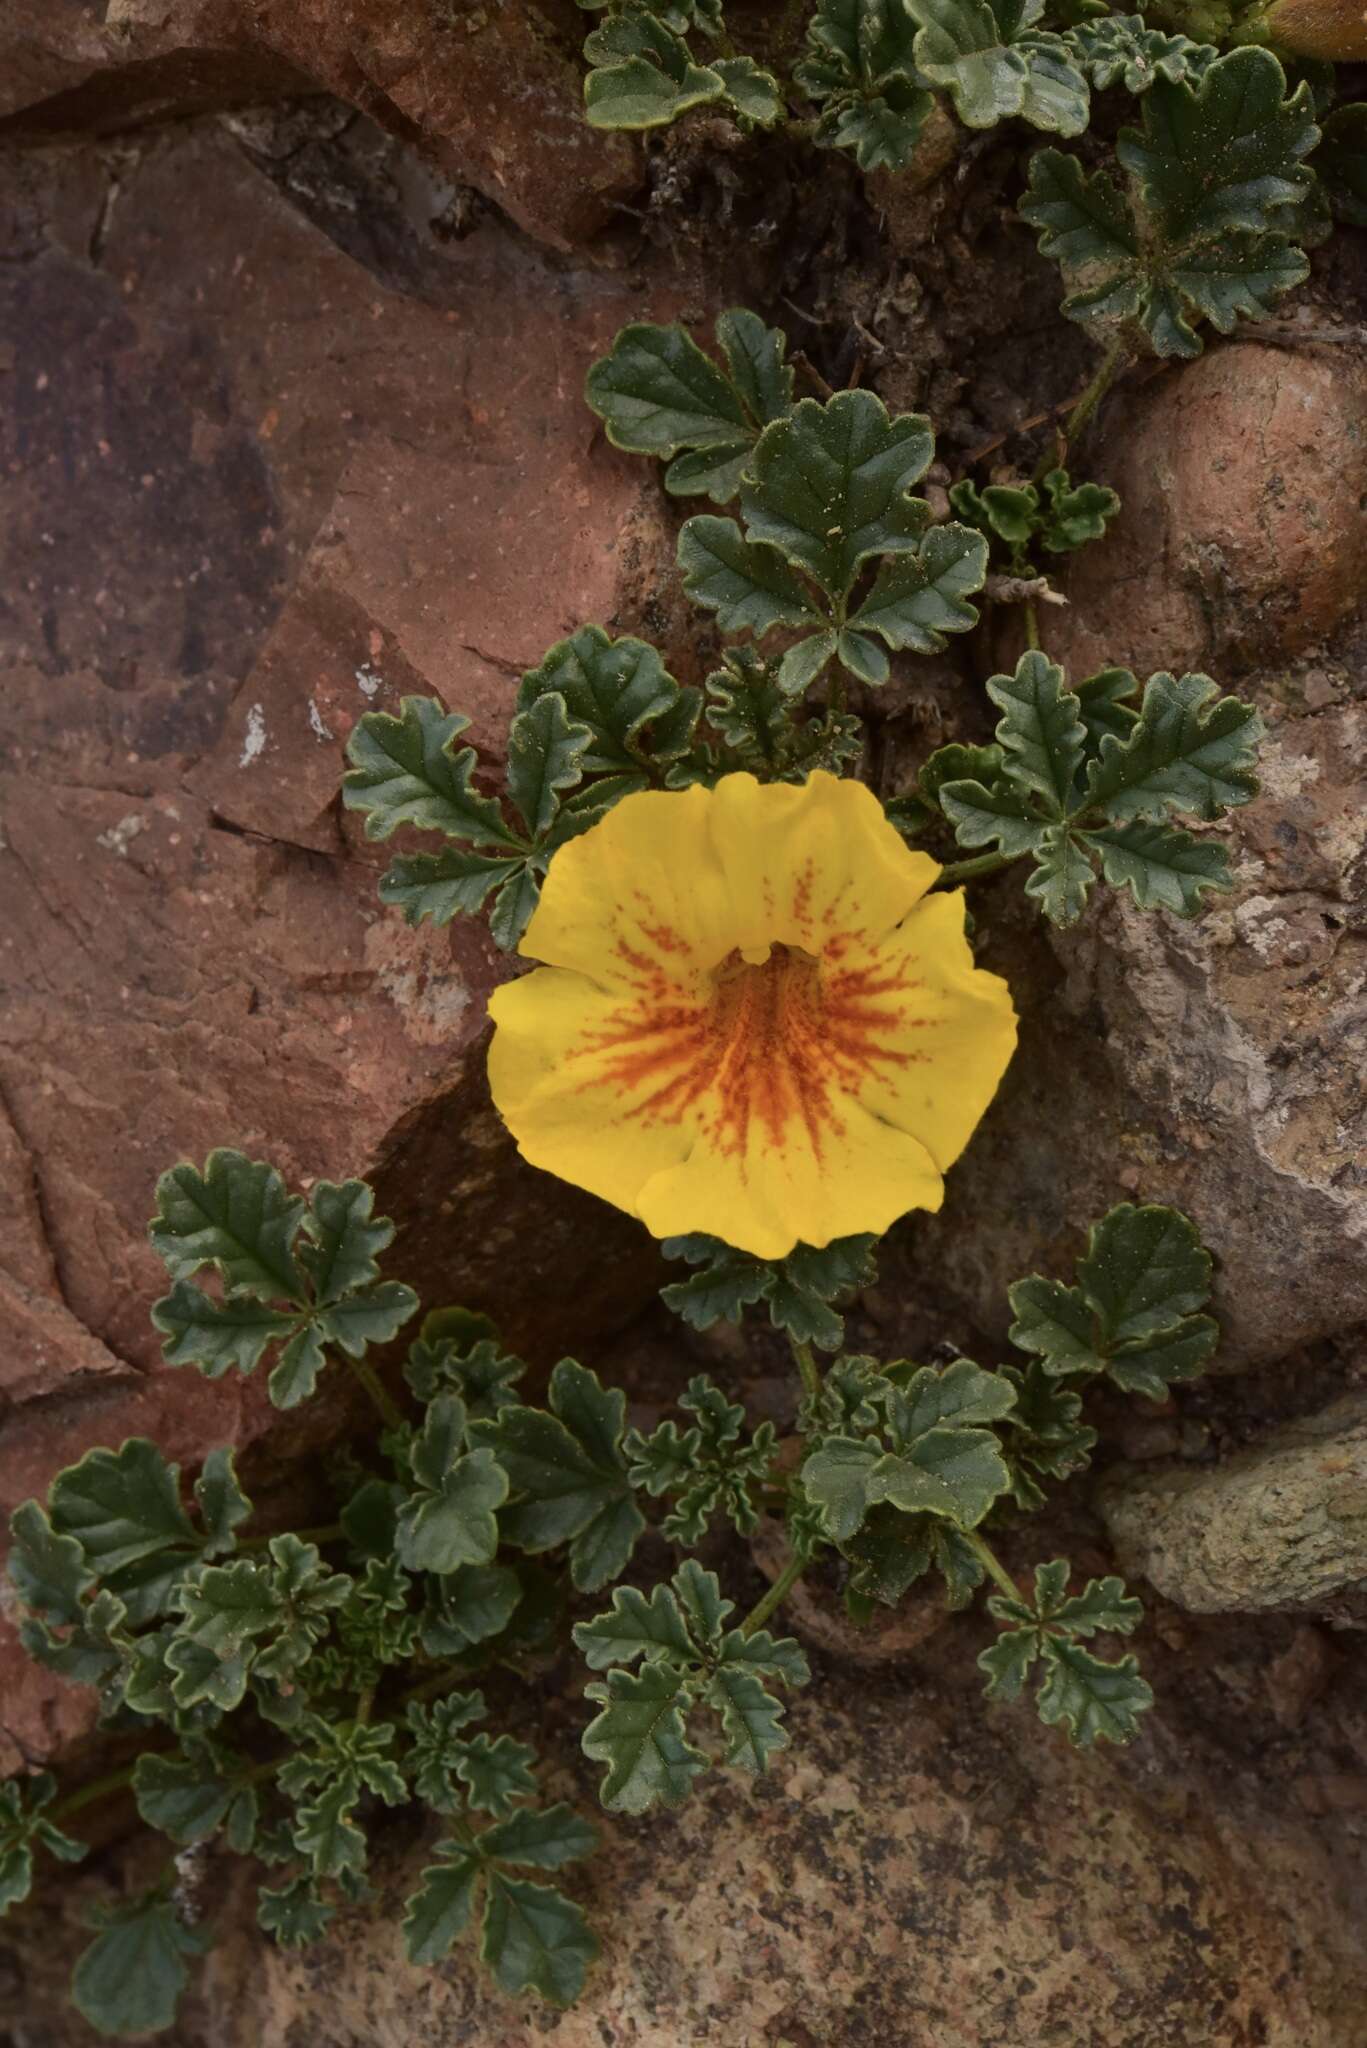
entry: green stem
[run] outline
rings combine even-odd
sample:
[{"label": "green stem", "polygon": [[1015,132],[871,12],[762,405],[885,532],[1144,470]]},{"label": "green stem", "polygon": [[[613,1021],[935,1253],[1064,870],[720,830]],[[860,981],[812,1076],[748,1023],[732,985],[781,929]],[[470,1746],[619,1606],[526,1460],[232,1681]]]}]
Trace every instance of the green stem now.
[{"label": "green stem", "polygon": [[764,1596],[760,1599],[741,1625],[741,1633],[745,1638],[753,1635],[770,1617],[782,1603],[805,1570],[805,1561],[794,1555]]},{"label": "green stem", "polygon": [[1037,607],[1033,599],[1025,599],[1023,607],[1025,631],[1027,648],[1032,651],[1040,651],[1040,642]]},{"label": "green stem", "polygon": [[790,1336],[791,1349],[801,1377],[805,1397],[809,1400],[815,1400],[820,1393],[821,1377],[810,1344],[799,1342]]},{"label": "green stem", "polygon": [[961,1530],[960,1533],[999,1588],[1010,1599],[1018,1601],[1021,1596],[1019,1587],[1010,1576],[984,1537],[975,1530]]},{"label": "green stem", "polygon": [[355,1719],[358,1726],[364,1726],[369,1722],[374,1705],[375,1687],[371,1686],[364,1689],[358,1697]]},{"label": "green stem", "polygon": [[963,882],[992,874],[1012,864],[1021,856],[989,852],[969,859],[945,865],[936,880],[935,887],[951,887]]},{"label": "green stem", "polygon": [[134,1766],[128,1765],[97,1778],[60,1801],[45,1817],[58,1825],[86,1807],[127,1788],[131,1784]]},{"label": "green stem", "polygon": [[387,1428],[393,1430],[402,1428],[405,1418],[395,1402],[385,1389],[371,1366],[364,1359],[350,1359],[349,1363],[358,1380],[365,1390]]},{"label": "green stem", "polygon": [[[1117,377],[1128,364],[1129,356],[1124,339],[1117,338],[1108,349],[1095,375],[1082,394],[1061,429],[1066,455],[1094,415]],[[1047,455],[1040,460],[1034,479],[1038,483],[1046,472],[1055,466],[1055,456]]]}]

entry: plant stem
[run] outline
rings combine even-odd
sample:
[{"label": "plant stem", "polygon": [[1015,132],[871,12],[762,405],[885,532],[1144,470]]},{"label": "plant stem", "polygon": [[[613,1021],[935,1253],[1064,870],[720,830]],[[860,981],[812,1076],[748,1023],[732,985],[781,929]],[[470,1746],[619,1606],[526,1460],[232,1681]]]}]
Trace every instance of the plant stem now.
[{"label": "plant stem", "polygon": [[740,1633],[745,1637],[751,1636],[763,1625],[782,1603],[805,1570],[805,1561],[795,1554],[764,1596],[760,1599],[741,1625]]},{"label": "plant stem", "polygon": [[405,1418],[395,1402],[385,1389],[371,1366],[364,1359],[350,1359],[349,1363],[358,1380],[365,1390],[387,1428],[397,1430],[403,1426]]},{"label": "plant stem", "polygon": [[1040,651],[1040,643],[1037,608],[1033,599],[1025,599],[1023,606],[1024,621],[1027,649],[1033,651]]},{"label": "plant stem", "polygon": [[961,1534],[998,1587],[1005,1595],[1013,1600],[1019,1600],[1021,1596],[1019,1587],[1008,1573],[985,1538],[975,1530],[962,1530]]},{"label": "plant stem", "polygon": [[791,1349],[801,1377],[805,1397],[810,1400],[816,1399],[820,1392],[821,1378],[810,1344],[799,1342],[789,1334]]},{"label": "plant stem", "polygon": [[60,1801],[44,1817],[59,1825],[68,1818],[86,1807],[127,1788],[131,1784],[134,1766],[128,1765],[97,1778]]},{"label": "plant stem", "polygon": [[[1066,453],[1070,450],[1102,402],[1117,377],[1128,364],[1128,351],[1123,340],[1118,337],[1108,349],[1095,375],[1082,394],[1060,430]],[[1054,465],[1054,457],[1046,456],[1041,458],[1034,478],[1037,483]]]},{"label": "plant stem", "polygon": [[969,859],[945,865],[936,880],[935,887],[955,886],[959,883],[994,873],[1013,863],[1020,856],[989,852]]}]

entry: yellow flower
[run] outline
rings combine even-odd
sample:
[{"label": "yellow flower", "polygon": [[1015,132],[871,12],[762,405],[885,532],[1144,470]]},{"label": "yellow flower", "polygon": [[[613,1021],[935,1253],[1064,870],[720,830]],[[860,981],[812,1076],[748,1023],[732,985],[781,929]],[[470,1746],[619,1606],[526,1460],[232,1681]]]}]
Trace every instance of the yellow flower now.
[{"label": "yellow flower", "polygon": [[941,1206],[944,1170],[959,1156],[993,1095],[1015,1046],[1015,1016],[1006,982],[975,967],[964,932],[963,891],[927,894],[940,869],[929,856],[908,849],[867,787],[817,771],[804,785],[761,784],[748,774],[727,775],[715,788],[630,795],[555,856],[520,952],[547,964],[492,996],[491,1093],[526,1159],[638,1216],[657,1237],[703,1231],[766,1259],[857,1232],[882,1232],[906,1209]]}]

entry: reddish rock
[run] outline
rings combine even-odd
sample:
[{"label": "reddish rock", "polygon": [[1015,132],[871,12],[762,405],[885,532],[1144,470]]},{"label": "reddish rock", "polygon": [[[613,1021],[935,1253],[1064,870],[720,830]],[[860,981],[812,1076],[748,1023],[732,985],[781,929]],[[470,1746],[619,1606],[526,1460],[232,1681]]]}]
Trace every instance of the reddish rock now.
[{"label": "reddish rock", "polygon": [[1305,351],[1235,341],[1112,401],[1102,430],[1087,445],[1081,469],[1119,492],[1122,510],[1104,542],[1081,550],[1058,580],[1070,599],[1070,610],[1048,615],[1049,651],[1079,677],[1119,662],[1144,675],[1158,669],[1211,668],[1217,675],[1301,650],[1329,633],[1355,610],[1367,575],[1367,367],[1342,348]]},{"label": "reddish rock", "polygon": [[[475,714],[472,735],[495,763],[520,669],[586,617],[636,623],[669,531],[649,467],[610,451],[576,398],[586,367],[642,298],[606,281],[565,279],[495,223],[447,250],[428,245],[427,298],[391,290],[300,217],[224,132],[157,138],[124,168],[112,211],[74,156],[15,182],[7,226],[27,260],[0,270],[0,313],[10,346],[2,464],[7,728],[0,791],[3,1221],[3,1510],[93,1444],[145,1432],[189,1467],[214,1443],[270,1441],[276,1462],[347,1420],[343,1392],[281,1428],[258,1384],[162,1368],[147,1309],[165,1280],[144,1239],[158,1172],[224,1142],[273,1159],[293,1181],[368,1172],[404,1230],[391,1264],[431,1299],[467,1298],[500,1314],[512,1340],[543,1356],[610,1325],[651,1290],[654,1253],[627,1220],[522,1165],[486,1100],[481,1036],[486,992],[508,965],[476,923],[414,933],[376,900],[382,857],[337,810],[344,739],[357,715],[407,692],[435,693]],[[21,1748],[42,1749],[53,1724],[44,1682],[5,1717]],[[507,370],[533,329],[547,380]],[[621,529],[654,538],[619,560]]]},{"label": "reddish rock", "polygon": [[616,220],[615,204],[638,182],[638,153],[628,138],[597,133],[583,121],[581,43],[585,24],[572,8],[513,0],[491,7],[389,6],[382,0],[195,0],[170,8],[164,0],[113,0],[107,10],[75,0],[18,0],[0,27],[0,113],[25,132],[117,132],[135,122],[318,89],[335,93],[405,140],[420,138],[436,167],[488,195],[531,235],[564,250]]}]

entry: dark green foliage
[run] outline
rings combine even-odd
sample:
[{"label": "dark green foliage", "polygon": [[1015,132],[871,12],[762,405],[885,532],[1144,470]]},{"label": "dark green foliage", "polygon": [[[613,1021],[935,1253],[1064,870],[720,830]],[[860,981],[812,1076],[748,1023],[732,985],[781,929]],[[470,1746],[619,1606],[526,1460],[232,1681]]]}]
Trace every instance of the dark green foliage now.
[{"label": "dark green foliage", "polygon": [[663,1534],[691,1548],[700,1543],[714,1520],[724,1516],[742,1536],[751,1533],[758,1522],[760,1493],[776,1452],[776,1434],[772,1423],[763,1423],[749,1436],[741,1435],[746,1412],[739,1404],[732,1404],[710,1380],[693,1378],[678,1404],[695,1419],[682,1432],[672,1420],[663,1421],[649,1438],[631,1430],[624,1444],[630,1482],[655,1496],[670,1493],[678,1497],[661,1524]]},{"label": "dark green foliage", "polygon": [[624,1570],[645,1522],[633,1498],[623,1451],[625,1400],[619,1389],[604,1389],[593,1372],[566,1358],[557,1365],[550,1379],[549,1412],[521,1407],[504,1408],[491,1420],[471,1426],[472,1441],[489,1447],[511,1482],[511,1499],[501,1518],[502,1534],[519,1548],[535,1555],[566,1544],[574,1585],[585,1591],[598,1591]]},{"label": "dark green foliage", "polygon": [[524,1807],[479,1832],[463,1829],[435,1846],[436,1861],[424,1870],[418,1891],[409,1899],[403,1926],[409,1961],[430,1964],[441,1961],[473,1918],[481,1885],[484,1893],[480,1953],[501,1988],[514,1996],[533,1989],[547,2002],[561,2007],[573,2003],[600,1948],[577,1906],[553,1888],[509,1875],[509,1866],[554,1870],[591,1853],[597,1841],[594,1831],[563,1805],[539,1810]]},{"label": "dark green foliage", "polygon": [[1004,1626],[1000,1636],[977,1660],[988,1677],[987,1697],[1008,1702],[1018,1699],[1036,1667],[1041,1680],[1035,1702],[1042,1721],[1063,1726],[1073,1744],[1087,1748],[1100,1739],[1124,1743],[1137,1731],[1137,1716],[1153,1704],[1153,1695],[1131,1655],[1110,1663],[1084,1649],[1080,1640],[1098,1632],[1131,1634],[1143,1617],[1140,1603],[1127,1594],[1119,1578],[1088,1581],[1081,1594],[1067,1595],[1070,1567],[1065,1559],[1035,1567],[1033,1598],[1026,1600],[993,1595],[987,1602],[990,1613]]},{"label": "dark green foliage", "polygon": [[684,1260],[700,1270],[661,1291],[666,1304],[694,1328],[704,1329],[719,1321],[738,1322],[746,1306],[762,1302],[767,1306],[771,1322],[797,1342],[810,1343],[825,1351],[837,1351],[843,1339],[844,1321],[833,1307],[876,1278],[873,1254],[876,1240],[867,1233],[837,1240],[822,1249],[801,1245],[781,1260],[765,1261],[698,1232],[689,1236],[665,1240],[662,1248],[667,1258]]},{"label": "dark green foliage", "polygon": [[481,912],[489,901],[491,935],[505,951],[516,947],[539,900],[540,879],[558,848],[597,821],[621,797],[655,784],[692,751],[702,692],[678,685],[651,646],[629,637],[614,642],[602,628],[588,625],[550,649],[540,665],[523,676],[508,734],[506,788],[522,824],[510,825],[501,804],[472,787],[478,759],[472,746],[452,751],[468,721],[431,699],[405,698],[398,718],[379,712],[365,713],[347,745],[351,767],[342,784],[345,805],[366,813],[366,836],[383,841],[403,825],[442,833],[455,844],[436,854],[399,855],[380,883],[381,900],[399,905],[410,924]]},{"label": "dark green foliage", "polygon": [[1214,1319],[1199,1313],[1209,1296],[1211,1262],[1188,1218],[1168,1208],[1122,1204],[1091,1229],[1086,1253],[1078,1263],[1076,1284],[1071,1287],[1036,1275],[1015,1284],[1009,1292],[1013,1311],[1012,1342],[1038,1357],[1042,1373],[1057,1378],[1105,1373],[1124,1391],[1163,1401],[1171,1386],[1203,1372],[1219,1338]]},{"label": "dark green foliage", "polygon": [[849,151],[862,170],[902,170],[909,164],[933,99],[917,72],[914,57],[915,26],[899,0],[819,0],[807,28],[805,53],[793,71],[796,84],[820,107],[815,138],[822,145]]},{"label": "dark green foliage", "polygon": [[1212,45],[1195,43],[1182,34],[1170,34],[1145,22],[1141,15],[1102,15],[1076,23],[1064,38],[1095,89],[1104,90],[1119,85],[1136,97],[1160,80],[1175,84],[1185,80],[1196,83],[1219,53]]},{"label": "dark green foliage", "polygon": [[82,2016],[102,2033],[114,2036],[137,2035],[160,2031],[173,2023],[178,1998],[188,1980],[187,1960],[205,1953],[210,1938],[179,1919],[168,1889],[160,1888],[136,1901],[103,1911],[96,1923],[102,1930],[78,1961],[72,1980],[72,1997]]},{"label": "dark green foliage", "polygon": [[[679,538],[679,560],[687,593],[716,616],[723,631],[763,638],[778,627],[804,636],[781,657],[776,680],[786,694],[801,695],[832,659],[866,683],[886,682],[890,665],[877,640],[896,650],[938,651],[946,634],[967,631],[978,617],[966,599],[986,578],[986,548],[981,536],[960,525],[931,526],[928,506],[908,493],[930,464],[935,444],[927,420],[910,414],[892,418],[873,393],[848,390],[823,405],[807,399],[762,432],[741,483],[742,528],[736,521],[705,514],[687,521]],[[879,564],[870,587],[863,587],[873,563]]]},{"label": "dark green foliage", "polygon": [[670,460],[664,476],[665,488],[676,495],[706,495],[720,504],[734,498],[760,432],[772,421],[786,417],[793,400],[793,370],[786,360],[785,336],[742,308],[719,315],[715,329],[725,368],[702,351],[681,326],[631,325],[619,331],[608,355],[593,364],[586,381],[586,402],[603,421],[613,446]]},{"label": "dark green foliage", "polygon": [[747,57],[718,57],[704,64],[696,62],[686,38],[695,31],[712,40],[722,33],[721,7],[704,0],[579,0],[580,5],[605,16],[585,41],[584,53],[590,67],[585,83],[586,119],[597,128],[639,131],[666,125],[696,106],[711,105],[728,112],[745,127],[771,127],[783,113],[777,80]]},{"label": "dark green foliage", "polygon": [[[274,1167],[230,1150],[212,1152],[202,1172],[187,1161],[162,1176],[157,1186],[158,1210],[148,1234],[175,1282],[171,1294],[155,1304],[151,1319],[164,1336],[163,1353],[170,1363],[194,1363],[210,1379],[234,1367],[247,1374],[276,1346],[280,1347],[269,1381],[271,1400],[281,1408],[293,1407],[313,1393],[330,1349],[360,1360],[371,1343],[387,1343],[418,1306],[416,1294],[398,1282],[381,1280],[376,1255],[391,1244],[395,1229],[388,1219],[373,1219],[373,1194],[365,1182],[317,1183],[309,1197],[290,1196]],[[190,1280],[205,1264],[217,1269],[222,1295],[209,1295]]]},{"label": "dark green foliage", "polygon": [[959,119],[972,128],[989,128],[1014,115],[1038,128],[1069,136],[1079,135],[1088,125],[1091,104],[1088,83],[1065,38],[1040,26],[1045,0],[908,0],[908,12],[919,26],[915,41],[915,59],[924,78],[950,92]]},{"label": "dark green foliage", "polygon": [[1288,96],[1283,68],[1269,51],[1245,47],[1210,62],[1199,79],[1158,77],[1143,98],[1142,129],[1122,129],[1116,152],[1129,184],[1124,192],[1105,168],[1089,175],[1078,159],[1047,149],[1034,157],[1022,215],[1039,233],[1041,250],[1061,263],[1069,292],[1062,310],[1098,330],[1134,333],[1158,354],[1193,357],[1202,351],[1198,322],[1208,319],[1222,334],[1232,331],[1240,314],[1264,316],[1275,298],[1306,278],[1307,259],[1285,230],[1313,188],[1313,172],[1302,163],[1319,138],[1306,84]]},{"label": "dark green foliage", "polygon": [[1032,550],[1038,546],[1052,554],[1064,554],[1105,536],[1106,524],[1120,511],[1119,497],[1110,488],[1089,482],[1074,484],[1066,470],[1057,466],[1046,473],[1038,487],[1034,483],[988,485],[980,489],[967,479],[950,488],[950,502],[962,521],[1004,544],[1015,573],[1025,573]]},{"label": "dark green foliage", "polygon": [[14,1778],[0,1783],[0,1915],[29,1895],[34,1873],[34,1850],[41,1847],[64,1863],[80,1860],[86,1853],[85,1846],[74,1840],[45,1816],[44,1809],[52,1803],[57,1783],[50,1773],[39,1773],[27,1779]]},{"label": "dark green foliage", "polygon": [[[735,1605],[722,1596],[716,1576],[689,1559],[667,1584],[657,1584],[648,1600],[631,1586],[617,1589],[610,1610],[573,1630],[590,1666],[607,1674],[584,1690],[601,1709],[582,1737],[585,1754],[606,1766],[601,1797],[606,1808],[631,1813],[683,1802],[710,1761],[689,1739],[688,1718],[695,1708],[710,1707],[720,1718],[726,1764],[760,1772],[787,1741],[780,1702],[762,1683],[766,1677],[790,1685],[804,1685],[811,1674],[797,1642],[726,1625]],[[640,1671],[627,1669],[640,1658]]]},{"label": "dark green foliage", "polygon": [[1034,652],[1023,655],[1013,676],[994,676],[987,691],[1004,714],[996,730],[1000,755],[980,756],[974,777],[933,780],[933,799],[965,847],[995,846],[1007,859],[1031,854],[1035,867],[1025,886],[1053,923],[1068,925],[1080,916],[1096,877],[1095,860],[1111,886],[1127,886],[1140,909],[1166,908],[1186,917],[1199,912],[1205,892],[1233,886],[1224,848],[1167,822],[1170,813],[1184,811],[1211,822],[1258,793],[1254,766],[1263,723],[1251,706],[1229,697],[1216,699],[1216,685],[1206,676],[1158,674],[1148,680],[1137,713],[1124,702],[1134,685],[1126,670],[1107,670],[1070,692],[1058,667]]}]

